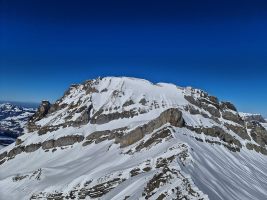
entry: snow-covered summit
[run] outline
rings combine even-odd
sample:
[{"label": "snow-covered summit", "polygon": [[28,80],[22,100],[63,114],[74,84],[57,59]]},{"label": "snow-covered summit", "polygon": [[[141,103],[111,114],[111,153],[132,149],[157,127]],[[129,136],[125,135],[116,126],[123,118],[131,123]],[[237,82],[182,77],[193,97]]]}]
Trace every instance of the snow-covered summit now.
[{"label": "snow-covered summit", "polygon": [[[157,84],[152,84],[151,82],[141,79],[122,77],[106,77],[87,81],[81,84],[72,85],[68,91],[66,91],[64,96],[53,105],[48,116],[37,122],[38,125],[55,125],[76,120],[82,113],[77,112],[75,111],[86,107],[91,109],[90,114],[100,113],[104,114],[129,112],[133,115],[137,115],[139,113],[146,113],[150,110],[157,110],[162,111],[168,108],[175,107],[183,107],[188,105],[188,101],[183,97],[186,95],[193,95],[198,97],[202,91],[189,88],[184,88],[178,87],[172,84],[161,83]],[[59,117],[57,112],[53,112],[58,109],[61,110]],[[65,120],[66,116],[68,120]]]},{"label": "snow-covered summit", "polygon": [[141,79],[122,77],[105,77],[86,81],[81,84],[75,84],[70,87],[59,100],[52,104],[47,101],[43,101],[27,125],[27,132],[16,140],[16,143],[0,150],[0,192],[5,199],[135,199],[265,199],[267,190],[265,169],[267,162],[267,132],[262,123],[255,120],[251,121],[243,118],[232,103],[221,101],[217,98],[201,90],[190,87],[179,87],[172,84],[162,83],[154,84],[148,81]]}]

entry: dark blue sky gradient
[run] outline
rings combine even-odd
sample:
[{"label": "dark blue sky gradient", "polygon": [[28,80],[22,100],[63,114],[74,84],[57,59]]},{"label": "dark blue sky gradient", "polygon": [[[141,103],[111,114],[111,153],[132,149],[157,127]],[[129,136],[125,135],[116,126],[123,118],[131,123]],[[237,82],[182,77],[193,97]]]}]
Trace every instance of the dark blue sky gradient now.
[{"label": "dark blue sky gradient", "polygon": [[77,83],[100,76],[130,76],[143,78],[156,82],[170,82],[183,86],[191,86],[203,89],[223,100],[233,101],[241,111],[263,113],[267,118],[267,1],[189,1],[137,1],[66,1],[54,0],[24,1],[2,0],[0,7],[1,18],[0,35],[0,100],[27,101],[36,102],[42,99],[57,100],[71,83]]}]

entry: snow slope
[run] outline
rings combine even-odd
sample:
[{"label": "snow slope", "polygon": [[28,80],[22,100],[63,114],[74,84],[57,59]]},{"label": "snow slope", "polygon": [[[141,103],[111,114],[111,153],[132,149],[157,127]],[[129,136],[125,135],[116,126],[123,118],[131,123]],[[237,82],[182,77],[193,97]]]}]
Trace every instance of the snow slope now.
[{"label": "snow slope", "polygon": [[267,175],[266,130],[260,122],[250,122],[240,116],[234,106],[228,102],[223,102],[201,90],[189,87],[183,88],[170,84],[163,83],[153,84],[148,81],[140,79],[123,77],[106,77],[92,80],[77,85],[73,85],[67,90],[62,98],[52,105],[45,102],[41,105],[28,124],[28,132],[18,138],[16,142],[0,150],[0,199],[104,199],[201,199],[244,200],[254,199],[263,200],[267,198]]}]

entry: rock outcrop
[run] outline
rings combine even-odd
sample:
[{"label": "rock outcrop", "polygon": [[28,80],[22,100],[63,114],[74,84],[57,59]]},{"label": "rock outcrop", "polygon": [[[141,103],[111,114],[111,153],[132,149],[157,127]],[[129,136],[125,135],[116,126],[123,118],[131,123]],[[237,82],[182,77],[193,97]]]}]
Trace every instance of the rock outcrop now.
[{"label": "rock outcrop", "polygon": [[119,138],[116,138],[116,142],[120,143],[121,147],[124,147],[132,144],[142,139],[146,134],[150,134],[151,133],[155,130],[168,123],[173,126],[176,127],[183,127],[184,123],[184,121],[182,117],[182,112],[177,109],[169,109],[162,112],[159,117],[153,120],[148,123],[141,126],[135,129]]},{"label": "rock outcrop", "polygon": [[8,152],[6,152],[6,151],[0,154],[0,165],[6,161],[6,160],[14,158],[15,156],[24,152],[26,153],[30,153],[35,151],[42,147],[43,150],[47,150],[59,147],[67,146],[82,142],[84,140],[84,136],[80,135],[69,135],[71,136],[67,136],[61,137],[55,140],[56,139],[47,140],[41,143],[31,144],[24,146],[25,145],[20,145],[16,146]]},{"label": "rock outcrop", "polygon": [[45,100],[43,100],[40,105],[36,113],[31,117],[30,121],[37,121],[41,119],[46,116],[51,106],[50,102]]},{"label": "rock outcrop", "polygon": [[233,113],[235,112],[224,110],[222,113],[222,117],[227,120],[232,121],[239,124],[244,125],[244,122],[237,112]]},{"label": "rock outcrop", "polygon": [[253,122],[249,122],[248,121],[247,126],[250,130],[250,134],[254,141],[258,143],[260,146],[265,147],[266,144],[267,146],[267,131],[260,123],[256,121],[251,121]]},{"label": "rock outcrop", "polygon": [[131,118],[139,114],[138,113],[135,109],[132,110],[120,112],[116,112],[108,114],[102,114],[103,111],[102,111],[95,113],[90,122],[93,124],[104,124],[109,122],[113,120],[125,118]]},{"label": "rock outcrop", "polygon": [[229,109],[233,111],[237,111],[236,107],[230,102],[221,102],[220,107],[220,109],[224,110],[225,109]]},{"label": "rock outcrop", "polygon": [[27,127],[29,131],[30,132],[34,132],[32,131],[38,130],[38,125],[35,124],[36,121],[40,120],[45,117],[48,113],[51,106],[50,102],[45,100],[43,100],[35,113],[31,117],[29,120]]},{"label": "rock outcrop", "polygon": [[231,130],[243,139],[246,140],[251,140],[251,139],[248,133],[247,132],[246,128],[244,126],[236,125],[229,124],[225,123],[224,125],[229,129]]},{"label": "rock outcrop", "polygon": [[[187,128],[199,134],[203,133],[204,134],[208,136],[214,137],[220,139],[220,143],[219,141],[209,141],[209,139],[206,140],[206,142],[221,144],[222,144],[227,148],[232,151],[240,151],[240,148],[242,148],[242,145],[239,140],[238,140],[230,134],[228,133],[220,127],[216,126],[210,127],[209,128],[203,127],[193,127],[187,126]],[[197,137],[196,139],[198,139]]]}]

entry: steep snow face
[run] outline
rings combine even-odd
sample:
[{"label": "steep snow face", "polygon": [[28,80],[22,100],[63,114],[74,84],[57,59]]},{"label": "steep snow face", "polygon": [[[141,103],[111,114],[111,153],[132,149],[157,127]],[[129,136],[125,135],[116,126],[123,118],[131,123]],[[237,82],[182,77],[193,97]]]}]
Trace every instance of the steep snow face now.
[{"label": "steep snow face", "polygon": [[253,199],[264,200],[267,196],[267,183],[266,185],[267,176],[266,172],[267,156],[243,148],[238,153],[226,150],[220,145],[206,145],[190,138],[187,130],[183,134],[175,133],[177,137],[193,149],[192,156],[194,160],[193,164],[182,168],[185,173],[190,174],[191,177],[200,190],[206,193],[210,199],[223,200],[240,199],[238,200],[247,199]]},{"label": "steep snow face", "polygon": [[153,84],[146,80],[123,77],[107,77],[88,81],[84,83],[72,86],[67,90],[62,98],[52,105],[48,102],[44,101],[28,123],[27,133],[19,137],[16,142],[0,150],[0,199],[108,199],[217,199],[221,200],[230,199],[242,200],[255,199],[262,200],[267,198],[267,176],[265,172],[267,164],[267,133],[263,123],[256,121],[247,121],[237,111],[234,105],[228,102],[220,102],[216,97],[210,96],[204,91],[190,87],[184,88],[165,83]]},{"label": "steep snow face", "polygon": [[0,148],[1,148],[10,144],[14,142],[17,137],[23,133],[23,130],[27,121],[31,115],[35,112],[35,109],[31,108],[26,108],[17,106],[10,103],[3,103],[1,104],[0,105]]}]

